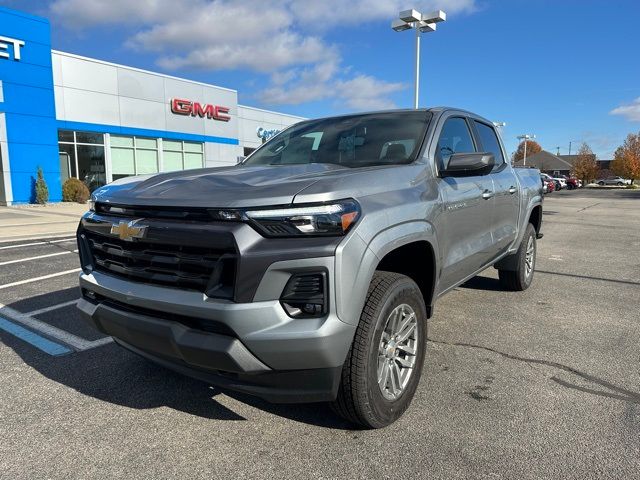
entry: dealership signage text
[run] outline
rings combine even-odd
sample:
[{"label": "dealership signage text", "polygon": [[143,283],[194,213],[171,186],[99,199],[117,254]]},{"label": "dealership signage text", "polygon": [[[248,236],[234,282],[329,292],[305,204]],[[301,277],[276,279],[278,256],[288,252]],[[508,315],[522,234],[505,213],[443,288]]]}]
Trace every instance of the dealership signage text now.
[{"label": "dealership signage text", "polygon": [[258,127],[256,130],[257,136],[265,141],[269,140],[272,137],[280,133],[280,129],[266,129],[263,127]]},{"label": "dealership signage text", "polygon": [[12,45],[13,49],[13,60],[17,61],[21,61],[21,48],[25,45],[24,41],[4,36],[0,36],[0,58],[4,58],[8,59],[11,58],[9,51],[9,45]]},{"label": "dealership signage text", "polygon": [[205,118],[227,122],[232,118],[227,114],[231,110],[227,107],[209,104],[202,104],[185,99],[173,98],[171,101],[171,111],[175,114]]}]

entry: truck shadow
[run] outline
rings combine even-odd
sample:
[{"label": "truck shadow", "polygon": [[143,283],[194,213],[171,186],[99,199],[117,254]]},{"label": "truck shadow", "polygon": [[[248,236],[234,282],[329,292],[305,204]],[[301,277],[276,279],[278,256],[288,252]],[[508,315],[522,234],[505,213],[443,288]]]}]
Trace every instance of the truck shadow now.
[{"label": "truck shadow", "polygon": [[472,278],[457,288],[472,289],[476,290],[493,291],[506,291],[500,284],[498,279],[479,275]]},{"label": "truck shadow", "polygon": [[[226,392],[202,382],[173,372],[135,355],[113,343],[88,350],[60,356],[52,356],[5,332],[0,330],[0,341],[11,348],[24,362],[45,377],[90,397],[106,402],[138,410],[153,409],[164,406],[209,420],[242,421],[246,418],[217,401],[216,397],[223,393],[251,407],[285,418],[312,425],[336,429],[350,429],[354,427],[342,420],[330,411],[327,404],[276,405],[248,395],[232,392]],[[42,304],[42,299],[33,296],[29,305]],[[77,315],[72,307],[62,312],[67,316]],[[27,306],[21,302],[16,302],[9,307]]]}]

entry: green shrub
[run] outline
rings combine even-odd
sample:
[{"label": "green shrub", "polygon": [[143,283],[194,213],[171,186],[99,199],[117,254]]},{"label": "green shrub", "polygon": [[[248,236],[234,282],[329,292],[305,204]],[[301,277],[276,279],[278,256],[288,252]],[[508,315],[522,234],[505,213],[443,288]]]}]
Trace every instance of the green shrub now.
[{"label": "green shrub", "polygon": [[41,167],[37,167],[37,178],[35,184],[35,200],[37,204],[46,204],[49,199],[49,194],[47,185],[45,180],[43,174]]},{"label": "green shrub", "polygon": [[69,202],[86,203],[90,196],[89,190],[85,184],[81,181],[75,178],[68,178],[64,183],[62,189],[62,197],[64,202]]}]

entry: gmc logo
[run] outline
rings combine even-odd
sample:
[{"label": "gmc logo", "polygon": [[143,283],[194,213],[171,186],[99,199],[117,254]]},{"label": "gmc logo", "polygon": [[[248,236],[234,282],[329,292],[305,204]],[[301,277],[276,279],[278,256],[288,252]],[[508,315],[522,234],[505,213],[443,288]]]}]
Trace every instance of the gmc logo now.
[{"label": "gmc logo", "polygon": [[175,98],[171,100],[171,111],[175,114],[204,118],[204,117],[220,121],[228,122],[231,118],[229,115],[226,115],[230,109],[223,106],[208,104],[203,105],[197,102],[193,102],[189,100]]}]

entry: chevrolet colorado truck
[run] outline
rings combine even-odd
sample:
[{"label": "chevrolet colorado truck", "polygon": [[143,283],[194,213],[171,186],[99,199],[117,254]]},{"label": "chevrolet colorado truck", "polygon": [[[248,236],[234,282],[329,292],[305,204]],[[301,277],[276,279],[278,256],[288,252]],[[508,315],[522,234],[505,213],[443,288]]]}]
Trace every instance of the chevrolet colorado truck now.
[{"label": "chevrolet colorado truck", "polygon": [[542,218],[542,191],[538,169],[513,169],[492,122],[463,110],[439,108],[370,113],[304,121],[279,133],[237,165],[121,179],[94,192],[91,210],[82,218],[77,233],[81,265],[79,309],[89,323],[127,349],[164,366],[219,387],[253,394],[273,402],[331,402],[336,412],[364,428],[380,428],[392,423],[407,409],[418,385],[425,357],[428,321],[438,298],[492,265],[507,290],[526,290],[532,282]]}]

